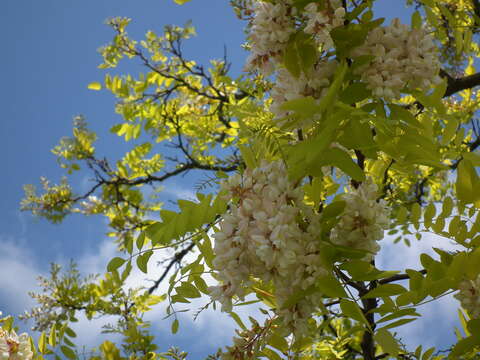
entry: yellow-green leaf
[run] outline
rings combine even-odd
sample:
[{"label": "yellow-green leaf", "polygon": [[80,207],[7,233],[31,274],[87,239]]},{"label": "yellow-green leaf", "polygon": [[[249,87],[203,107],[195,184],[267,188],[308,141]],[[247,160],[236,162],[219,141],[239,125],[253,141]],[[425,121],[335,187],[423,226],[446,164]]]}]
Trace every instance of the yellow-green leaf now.
[{"label": "yellow-green leaf", "polygon": [[374,336],[375,339],[385,352],[389,354],[394,356],[398,355],[399,351],[401,350],[399,345],[397,341],[389,331],[385,329],[379,329]]},{"label": "yellow-green leaf", "polygon": [[171,332],[174,334],[176,334],[178,330],[179,326],[179,322],[178,319],[175,319],[172,323],[171,328]]},{"label": "yellow-green leaf", "polygon": [[119,257],[115,257],[108,263],[107,267],[107,271],[112,272],[116,270],[123,265],[126,261],[126,260]]},{"label": "yellow-green leaf", "polygon": [[102,89],[102,87],[101,83],[97,82],[93,82],[89,84],[88,85],[88,89],[98,91]]}]

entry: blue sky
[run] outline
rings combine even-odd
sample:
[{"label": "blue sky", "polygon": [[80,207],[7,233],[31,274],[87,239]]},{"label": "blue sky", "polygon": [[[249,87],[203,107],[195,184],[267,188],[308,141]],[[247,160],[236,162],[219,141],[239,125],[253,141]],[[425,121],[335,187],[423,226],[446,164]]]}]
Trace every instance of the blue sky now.
[{"label": "blue sky", "polygon": [[[30,304],[26,293],[34,288],[37,274],[46,274],[51,261],[67,263],[71,257],[77,259],[86,272],[103,272],[108,259],[115,253],[105,236],[106,228],[103,219],[72,216],[56,226],[19,211],[19,204],[23,195],[22,184],[37,183],[41,175],[58,182],[63,174],[50,151],[62,136],[71,135],[72,116],[84,114],[92,129],[99,134],[98,153],[113,158],[120,156],[129,146],[109,133],[108,129],[120,120],[113,110],[115,99],[106,92],[96,92],[86,89],[89,82],[102,80],[105,73],[96,67],[102,61],[96,50],[111,40],[112,32],[104,23],[106,17],[125,16],[133,19],[128,31],[132,37],[140,39],[147,30],[162,31],[163,25],[170,23],[181,25],[191,19],[196,27],[198,36],[186,44],[187,55],[202,63],[222,56],[225,44],[235,73],[239,74],[246,55],[240,47],[244,39],[243,24],[236,19],[226,0],[195,0],[181,7],[168,0],[129,1],[125,0],[77,1],[47,0],[43,1],[23,0],[7,0],[2,3],[0,30],[5,35],[2,45],[0,99],[2,118],[0,122],[1,152],[4,156],[3,174],[0,178],[2,193],[0,205],[0,272],[0,310],[5,314],[19,314]],[[228,343],[234,327],[226,316],[210,312],[194,324],[184,315],[185,325],[176,337],[169,334],[169,323],[161,322],[163,312],[157,311],[152,319],[163,348],[171,344],[178,344],[190,352],[194,359],[213,351],[220,346]],[[383,16],[402,16],[409,22],[408,13],[398,0],[379,0],[378,11]],[[184,179],[168,186],[166,199],[191,192],[194,184]],[[87,343],[96,343],[99,339],[91,335],[98,324],[88,325],[83,322],[79,329],[80,338]],[[137,64],[127,61],[120,68],[123,73],[143,71]],[[78,189],[85,185],[86,178],[84,174],[74,179],[74,186]],[[438,343],[452,340],[446,333],[438,332]],[[388,261],[388,267],[395,263],[404,264],[404,258]],[[422,335],[416,342],[433,342]],[[139,282],[145,278],[137,274]]]}]

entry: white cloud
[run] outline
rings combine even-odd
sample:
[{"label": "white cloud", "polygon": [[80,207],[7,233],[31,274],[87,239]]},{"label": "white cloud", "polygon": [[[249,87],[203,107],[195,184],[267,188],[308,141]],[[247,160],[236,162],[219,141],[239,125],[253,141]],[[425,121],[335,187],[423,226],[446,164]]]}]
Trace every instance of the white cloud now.
[{"label": "white cloud", "polygon": [[190,189],[182,187],[176,184],[169,184],[165,186],[165,187],[161,192],[160,194],[168,195],[177,199],[181,199],[194,200],[196,199],[196,193]]},{"label": "white cloud", "polygon": [[108,340],[112,342],[120,341],[120,336],[116,334],[107,333],[109,334],[102,333],[103,326],[110,323],[115,325],[117,318],[112,316],[97,318],[90,320],[87,319],[85,315],[79,313],[77,317],[79,321],[69,325],[76,332],[77,336],[75,342],[78,350],[84,348],[88,351],[95,347],[98,347],[103,341]]},{"label": "white cloud", "polygon": [[0,270],[1,268],[4,276],[0,276],[0,297],[2,300],[2,305],[7,307],[12,313],[11,315],[22,313],[34,304],[27,292],[38,289],[37,282],[37,278],[41,273],[40,269],[36,266],[34,257],[30,252],[28,247],[24,246],[24,240],[18,240],[11,238],[7,238],[0,236],[0,245],[2,250],[0,253]]}]

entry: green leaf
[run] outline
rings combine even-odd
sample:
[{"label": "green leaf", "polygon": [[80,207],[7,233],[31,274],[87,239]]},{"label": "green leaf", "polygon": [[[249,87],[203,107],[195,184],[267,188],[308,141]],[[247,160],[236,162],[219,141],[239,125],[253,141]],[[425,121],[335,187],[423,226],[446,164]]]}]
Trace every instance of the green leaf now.
[{"label": "green leaf", "polygon": [[418,203],[414,203],[412,206],[410,214],[410,219],[412,222],[416,230],[417,229],[418,231],[419,227],[419,222],[421,214],[421,208],[419,204]]},{"label": "green leaf", "polygon": [[388,330],[384,329],[380,329],[375,333],[374,337],[375,339],[385,352],[391,355],[396,356],[398,355],[401,349],[397,341],[394,337]]},{"label": "green leaf", "polygon": [[276,352],[269,348],[265,347],[266,348],[263,348],[261,352],[263,356],[265,356],[270,360],[282,360],[282,356],[281,358]]},{"label": "green leaf", "polygon": [[192,233],[200,229],[203,224],[212,222],[220,214],[226,212],[226,201],[219,195],[212,201],[213,194],[206,195],[198,194],[199,198],[199,202],[182,202],[183,210],[178,213],[171,211],[161,210],[162,222],[157,222],[149,226],[145,231],[147,236],[151,241],[153,246],[160,244],[169,244],[172,240],[180,238],[188,233]]},{"label": "green leaf", "polygon": [[419,12],[417,11],[415,11],[412,15],[411,22],[412,28],[415,29],[421,29],[422,27],[422,18]]},{"label": "green leaf", "polygon": [[60,349],[65,356],[70,359],[75,360],[77,359],[77,357],[75,353],[71,348],[64,345],[62,345]]},{"label": "green leaf", "polygon": [[88,85],[88,89],[98,91],[102,89],[102,87],[101,83],[97,82],[93,82],[89,84]]},{"label": "green leaf", "polygon": [[390,321],[400,317],[407,316],[420,316],[420,314],[416,313],[415,309],[411,308],[405,308],[407,309],[403,309],[393,312],[393,313],[383,317],[377,321],[377,325],[379,323]]},{"label": "green leaf", "polygon": [[343,287],[341,283],[333,276],[326,276],[318,279],[316,285],[320,292],[331,298],[344,298],[348,296]]},{"label": "green leaf", "polygon": [[137,238],[136,243],[136,245],[138,250],[140,251],[143,247],[145,243],[145,240],[146,236],[144,231],[143,230]]},{"label": "green leaf", "polygon": [[341,135],[338,140],[339,143],[349,149],[353,149],[360,150],[368,157],[375,158],[378,146],[375,142],[373,137],[372,130],[367,122],[362,122],[357,119],[351,119],[345,126]]},{"label": "green leaf", "polygon": [[435,347],[433,347],[429,349],[422,355],[421,360],[429,360],[435,351],[436,350]]},{"label": "green leaf", "polygon": [[365,181],[365,175],[363,171],[352,159],[349,154],[342,150],[338,148],[331,148],[324,151],[322,158],[317,165],[318,166],[330,165],[338,168],[348,175],[353,179],[359,181]]},{"label": "green leaf", "polygon": [[198,276],[195,276],[193,279],[194,283],[198,290],[205,294],[208,294],[208,286],[202,277]]},{"label": "green leaf", "polygon": [[341,200],[342,201],[334,201],[329,204],[323,209],[322,214],[322,218],[329,218],[336,217],[342,214],[345,208],[346,204],[346,202]]},{"label": "green leaf", "polygon": [[289,345],[288,343],[283,336],[276,334],[277,333],[273,333],[269,336],[268,341],[268,345],[269,345],[280,351],[284,353],[287,353],[289,349]]},{"label": "green leaf", "polygon": [[467,327],[471,334],[480,334],[480,319],[473,319],[469,321],[468,322]]},{"label": "green leaf", "polygon": [[348,64],[343,60],[337,68],[335,72],[334,78],[332,83],[328,89],[326,94],[321,97],[318,107],[320,113],[322,113],[334,105],[335,98],[339,91],[343,83],[346,74],[348,69]]},{"label": "green leaf", "polygon": [[43,330],[38,340],[38,349],[40,353],[45,354],[47,350],[46,338],[46,334]]},{"label": "green leaf", "polygon": [[243,160],[248,168],[255,168],[257,163],[256,157],[255,154],[250,146],[239,144],[238,147],[240,151]]},{"label": "green leaf", "polygon": [[466,203],[475,203],[480,200],[480,180],[471,162],[465,159],[463,159],[459,164],[457,170],[457,174],[456,191],[458,199]]},{"label": "green leaf", "polygon": [[432,225],[432,221],[436,213],[436,208],[434,204],[435,203],[431,203],[425,208],[424,215],[424,225],[427,229],[428,228]]},{"label": "green leaf", "polygon": [[365,40],[367,36],[370,29],[366,26],[358,24],[351,23],[346,26],[340,26],[335,28],[330,31],[330,34],[334,42],[337,53],[337,55],[341,58],[347,57],[352,49],[362,44]]},{"label": "green leaf", "polygon": [[186,298],[196,298],[201,297],[201,295],[197,288],[193,285],[187,282],[182,282],[180,287],[177,287],[176,290],[177,294]]},{"label": "green leaf", "polygon": [[451,215],[454,205],[454,203],[451,197],[448,196],[444,198],[442,206],[442,211],[441,215],[444,217],[448,217]]},{"label": "green leaf", "polygon": [[345,315],[366,325],[370,330],[371,332],[370,326],[359,306],[354,302],[349,300],[343,299],[340,302],[340,307],[342,311],[343,315]]},{"label": "green leaf", "polygon": [[339,97],[341,101],[347,104],[353,104],[361,101],[368,98],[371,94],[371,90],[367,88],[366,84],[361,82],[357,82],[351,84],[345,89],[341,92]]},{"label": "green leaf", "polygon": [[176,334],[178,331],[179,327],[179,323],[178,319],[176,319],[172,322],[171,329],[172,334]]},{"label": "green leaf", "polygon": [[149,250],[137,257],[137,260],[136,260],[138,268],[144,273],[147,273],[148,269],[148,262],[150,258],[153,254],[153,250]]},{"label": "green leaf", "polygon": [[239,327],[243,330],[247,330],[247,328],[239,316],[239,315],[232,311],[229,314],[235,321]]},{"label": "green leaf", "polygon": [[123,265],[126,261],[126,260],[119,257],[115,257],[108,263],[107,267],[107,271],[110,272],[112,272],[116,270]]},{"label": "green leaf", "polygon": [[308,97],[303,97],[296,99],[291,100],[286,102],[281,105],[281,110],[292,111],[300,118],[305,119],[311,118],[319,111],[319,107],[315,99],[310,96],[306,96]]},{"label": "green leaf", "polygon": [[74,330],[69,327],[66,327],[65,330],[65,332],[69,337],[74,338],[77,336]]},{"label": "green leaf", "polygon": [[364,298],[372,298],[385,297],[390,296],[399,295],[406,292],[407,291],[403,286],[396,284],[384,284],[378,286],[363,296],[361,297]]},{"label": "green leaf", "polygon": [[450,357],[454,359],[458,359],[460,355],[462,355],[474,349],[475,347],[480,345],[480,337],[476,335],[474,335],[464,338],[457,342],[457,343],[453,348],[450,354]]},{"label": "green leaf", "polygon": [[298,78],[302,72],[308,74],[317,59],[317,53],[315,43],[311,37],[302,31],[296,33],[291,35],[286,47],[283,60],[286,68],[293,76]]},{"label": "green leaf", "polygon": [[56,332],[56,324],[53,324],[50,330],[49,338],[48,340],[49,344],[51,347],[55,347],[57,345]]}]

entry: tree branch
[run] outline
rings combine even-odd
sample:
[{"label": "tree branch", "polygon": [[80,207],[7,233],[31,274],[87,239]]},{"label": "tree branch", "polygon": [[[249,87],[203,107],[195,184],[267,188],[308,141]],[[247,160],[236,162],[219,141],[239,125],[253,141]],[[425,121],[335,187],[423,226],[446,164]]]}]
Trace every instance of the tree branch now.
[{"label": "tree branch", "polygon": [[460,91],[473,88],[480,85],[480,73],[478,73],[460,78],[454,78],[442,70],[440,75],[447,78],[447,88],[444,97],[448,97]]},{"label": "tree branch", "polygon": [[148,290],[148,293],[151,294],[156,290],[167,275],[173,265],[180,262],[194,247],[195,243],[192,242],[189,246],[174,255],[174,256],[170,261],[166,268],[164,270],[162,274],[154,283]]},{"label": "tree branch", "polygon": [[[385,284],[397,281],[410,279],[409,275],[407,274],[398,274],[378,281],[379,284]],[[427,273],[427,270],[423,269],[419,271],[419,272],[424,275]]]}]

